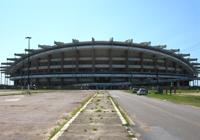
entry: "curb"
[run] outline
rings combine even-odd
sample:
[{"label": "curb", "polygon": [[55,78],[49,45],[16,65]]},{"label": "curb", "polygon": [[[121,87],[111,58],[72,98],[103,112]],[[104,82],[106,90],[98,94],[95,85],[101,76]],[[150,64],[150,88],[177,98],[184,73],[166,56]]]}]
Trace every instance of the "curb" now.
[{"label": "curb", "polygon": [[78,116],[87,106],[94,98],[97,94],[97,93],[93,95],[81,108],[67,123],[49,140],[57,140],[64,132],[70,125]]},{"label": "curb", "polygon": [[[121,113],[117,106],[116,105],[111,97],[109,97],[109,98],[111,102],[119,117],[122,123],[122,125],[124,125],[129,135],[132,136],[134,135],[132,131],[130,130],[128,126],[126,126],[128,123]],[[131,121],[131,124],[132,122],[134,126],[136,124],[128,117]],[[134,137],[135,138],[130,138],[133,140],[138,140],[138,139]]]}]

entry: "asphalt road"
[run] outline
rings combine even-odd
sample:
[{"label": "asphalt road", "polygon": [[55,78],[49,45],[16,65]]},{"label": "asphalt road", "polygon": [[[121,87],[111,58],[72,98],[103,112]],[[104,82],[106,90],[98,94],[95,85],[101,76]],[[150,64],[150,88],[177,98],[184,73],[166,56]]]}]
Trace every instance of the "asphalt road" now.
[{"label": "asphalt road", "polygon": [[135,126],[133,128],[136,132],[139,140],[200,140],[200,108],[194,107],[188,105],[184,105],[176,104],[166,101],[155,99],[150,98],[143,96],[139,96],[123,92],[124,91],[110,91],[110,93],[127,112],[131,118],[135,122]]}]

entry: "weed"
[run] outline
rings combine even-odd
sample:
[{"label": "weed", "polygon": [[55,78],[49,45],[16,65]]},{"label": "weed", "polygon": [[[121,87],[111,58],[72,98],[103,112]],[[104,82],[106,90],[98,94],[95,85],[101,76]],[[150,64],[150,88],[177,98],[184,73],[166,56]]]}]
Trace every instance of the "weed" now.
[{"label": "weed", "polygon": [[102,100],[100,99],[95,100],[98,102],[99,102]]},{"label": "weed", "polygon": [[101,109],[98,109],[94,112],[102,112],[102,110]]}]

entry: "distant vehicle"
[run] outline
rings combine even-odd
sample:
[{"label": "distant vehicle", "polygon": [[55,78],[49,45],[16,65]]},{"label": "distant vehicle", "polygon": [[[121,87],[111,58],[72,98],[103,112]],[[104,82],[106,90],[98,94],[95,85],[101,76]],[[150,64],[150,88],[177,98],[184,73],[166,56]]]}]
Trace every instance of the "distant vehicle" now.
[{"label": "distant vehicle", "polygon": [[137,92],[137,95],[147,95],[148,94],[148,90],[144,88],[140,88]]}]

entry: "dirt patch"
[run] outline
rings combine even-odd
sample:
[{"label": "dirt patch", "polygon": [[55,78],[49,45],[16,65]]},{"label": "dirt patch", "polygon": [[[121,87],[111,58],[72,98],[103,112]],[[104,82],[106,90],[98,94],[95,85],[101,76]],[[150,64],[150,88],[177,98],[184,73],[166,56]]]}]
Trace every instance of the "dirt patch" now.
[{"label": "dirt patch", "polygon": [[[79,90],[73,91],[67,90],[69,91],[63,91],[47,93],[36,94],[29,96],[20,95],[10,96],[0,96],[0,133],[1,131],[0,139],[13,140],[34,140],[47,139],[49,133],[52,128],[56,126],[56,123],[70,112],[76,107],[80,105],[80,102],[95,92],[93,91],[81,91]],[[11,100],[16,98],[20,98],[20,100],[14,101]]]}]

